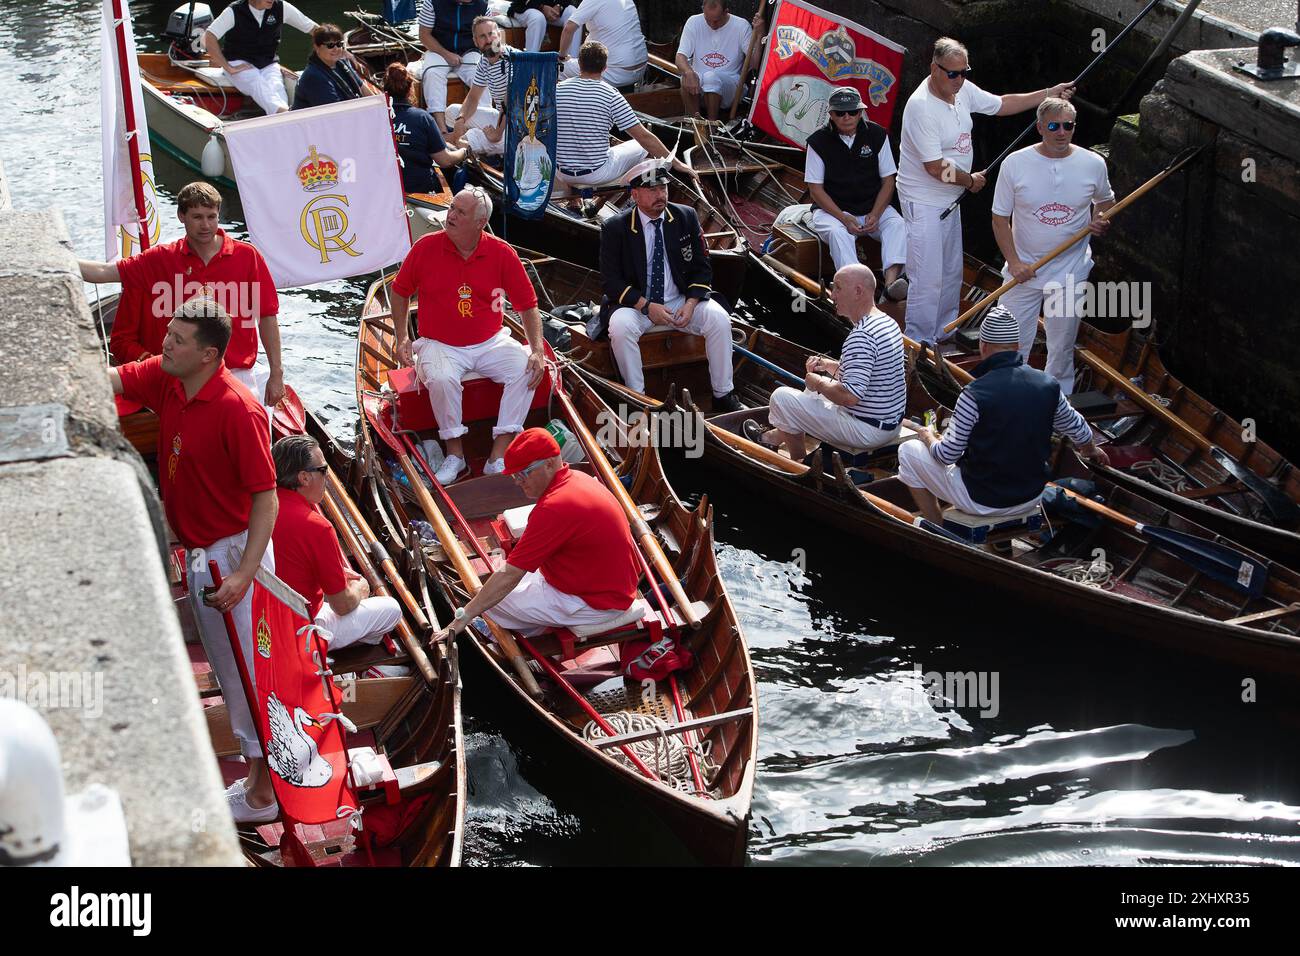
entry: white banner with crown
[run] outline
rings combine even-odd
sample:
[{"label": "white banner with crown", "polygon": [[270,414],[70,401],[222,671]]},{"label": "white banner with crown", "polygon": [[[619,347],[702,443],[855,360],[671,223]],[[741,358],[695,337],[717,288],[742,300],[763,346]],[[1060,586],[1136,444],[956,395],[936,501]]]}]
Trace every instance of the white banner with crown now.
[{"label": "white banner with crown", "polygon": [[340,103],[227,124],[224,131],[251,240],[265,258],[278,288],[294,287],[379,271],[403,259],[411,247],[400,174],[385,97],[369,96]]}]

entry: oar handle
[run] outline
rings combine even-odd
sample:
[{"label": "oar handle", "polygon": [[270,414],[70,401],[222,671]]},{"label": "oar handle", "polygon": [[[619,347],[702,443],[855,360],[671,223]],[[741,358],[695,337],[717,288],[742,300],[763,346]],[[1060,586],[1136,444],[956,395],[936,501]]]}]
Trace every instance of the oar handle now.
[{"label": "oar handle", "polygon": [[1073,501],[1094,512],[1124,526],[1135,529],[1139,527],[1139,522],[1101,503],[1079,494],[1054,482],[1049,482],[1048,486],[1056,489]]}]

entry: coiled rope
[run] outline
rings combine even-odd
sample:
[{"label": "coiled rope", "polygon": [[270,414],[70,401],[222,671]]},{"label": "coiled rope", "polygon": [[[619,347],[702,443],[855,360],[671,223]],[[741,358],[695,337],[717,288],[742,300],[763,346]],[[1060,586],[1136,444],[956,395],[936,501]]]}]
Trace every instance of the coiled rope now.
[{"label": "coiled rope", "polygon": [[1099,556],[1090,562],[1081,560],[1064,563],[1051,568],[1051,572],[1073,582],[1104,590],[1110,590],[1114,583],[1114,569],[1112,564]]},{"label": "coiled rope", "polygon": [[1184,491],[1192,487],[1190,480],[1176,468],[1159,459],[1152,459],[1148,461],[1136,462],[1131,467],[1131,471],[1139,474],[1154,483],[1176,493]]},{"label": "coiled rope", "polygon": [[[600,715],[618,735],[654,730],[658,732],[658,736],[625,744],[646,766],[652,766],[663,783],[679,791],[690,793],[694,791],[686,744],[681,734],[668,735],[669,724],[657,717],[637,712],[616,711]],[[710,758],[711,740],[693,746],[706,787],[719,768]],[[583,738],[589,742],[609,736],[593,721],[589,721],[583,729]],[[626,766],[633,766],[620,747],[611,747],[606,752]]]}]

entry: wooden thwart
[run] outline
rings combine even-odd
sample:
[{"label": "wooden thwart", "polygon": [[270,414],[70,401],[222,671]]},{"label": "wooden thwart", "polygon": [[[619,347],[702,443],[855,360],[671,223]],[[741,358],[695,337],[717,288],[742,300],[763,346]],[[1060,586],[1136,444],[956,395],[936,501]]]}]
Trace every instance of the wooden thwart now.
[{"label": "wooden thwart", "polygon": [[1286,606],[1227,620],[1225,623],[1235,625],[1249,625],[1280,620],[1300,613],[1300,603],[1294,603]]},{"label": "wooden thwart", "polygon": [[694,718],[679,722],[665,728],[631,732],[612,737],[597,739],[591,742],[598,748],[603,750],[612,747],[659,737],[663,735],[675,735],[698,729],[745,718],[753,714],[753,707],[746,707],[740,709],[703,717]]}]

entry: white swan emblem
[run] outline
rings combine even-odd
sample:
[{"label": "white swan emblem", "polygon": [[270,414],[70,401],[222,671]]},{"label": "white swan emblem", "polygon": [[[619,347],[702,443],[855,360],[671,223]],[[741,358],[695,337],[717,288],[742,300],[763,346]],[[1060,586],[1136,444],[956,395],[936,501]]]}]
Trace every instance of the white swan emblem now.
[{"label": "white swan emblem", "polygon": [[826,97],[829,93],[829,85],[818,80],[801,77],[788,85],[779,81],[769,91],[768,104],[780,131],[791,139],[801,142],[827,122],[828,112]]},{"label": "white swan emblem", "polygon": [[320,756],[316,743],[304,730],[304,725],[321,726],[302,708],[296,706],[292,720],[285,707],[272,692],[266,701],[271,734],[267,749],[268,765],[281,779],[293,786],[312,788],[324,786],[332,777],[333,770],[328,760]]}]

